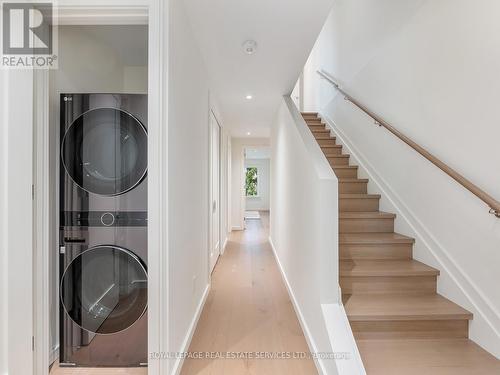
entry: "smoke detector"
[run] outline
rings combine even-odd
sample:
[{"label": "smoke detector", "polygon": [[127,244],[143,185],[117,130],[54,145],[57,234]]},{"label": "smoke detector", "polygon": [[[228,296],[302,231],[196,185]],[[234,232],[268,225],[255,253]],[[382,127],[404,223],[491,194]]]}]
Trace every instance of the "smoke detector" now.
[{"label": "smoke detector", "polygon": [[243,43],[243,48],[245,53],[249,55],[251,55],[255,53],[257,49],[257,45],[256,41],[252,40],[248,40]]}]

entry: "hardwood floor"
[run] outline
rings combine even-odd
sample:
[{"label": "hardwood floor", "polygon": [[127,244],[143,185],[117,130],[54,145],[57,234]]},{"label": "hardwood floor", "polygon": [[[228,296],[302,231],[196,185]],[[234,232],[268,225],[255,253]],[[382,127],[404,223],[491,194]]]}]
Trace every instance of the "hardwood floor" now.
[{"label": "hardwood floor", "polygon": [[394,222],[396,215],[379,211],[380,194],[368,194],[368,179],[358,178],[358,167],[349,163],[350,157],[336,143],[336,139],[315,112],[302,115],[339,179],[339,267],[344,306],[366,370],[369,375],[429,374],[471,374],[500,374],[500,362],[468,338],[468,324],[473,317],[471,313],[437,293],[438,270],[412,259],[414,240],[394,232]]},{"label": "hardwood floor", "polygon": [[[268,239],[268,215],[261,213],[261,220],[247,220],[247,230],[232,233],[225,254],[220,258],[212,277],[212,287],[200,319],[190,347],[190,352],[308,352],[308,347],[272,252]],[[187,359],[182,370],[183,375],[199,375],[203,374],[224,375],[253,374],[259,375],[292,374],[318,374],[312,360],[284,359]]]},{"label": "hardwood floor", "polygon": [[[261,220],[247,220],[247,230],[232,233],[224,255],[220,258],[212,276],[212,286],[190,346],[190,352],[233,352],[244,353],[267,352],[271,353],[294,352],[308,352],[309,350],[268,241],[269,213],[261,213]],[[181,374],[186,375],[232,375],[247,374],[264,375],[295,374],[299,375],[318,374],[312,359],[188,359],[184,363]],[[56,362],[50,371],[50,375],[147,375],[147,368],[60,368]]]},{"label": "hardwood floor", "polygon": [[52,367],[50,371],[50,375],[147,375],[147,368],[144,367],[140,368],[86,368],[82,367],[76,368],[70,368],[66,367],[62,368],[58,366],[57,361]]}]

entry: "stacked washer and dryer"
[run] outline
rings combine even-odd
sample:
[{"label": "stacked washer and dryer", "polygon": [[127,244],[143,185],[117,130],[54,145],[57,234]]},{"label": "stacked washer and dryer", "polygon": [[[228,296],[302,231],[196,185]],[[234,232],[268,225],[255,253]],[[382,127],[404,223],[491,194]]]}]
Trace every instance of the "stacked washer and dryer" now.
[{"label": "stacked washer and dryer", "polygon": [[60,366],[122,367],[147,365],[147,135],[147,95],[129,94],[61,94],[61,103],[60,234]]}]

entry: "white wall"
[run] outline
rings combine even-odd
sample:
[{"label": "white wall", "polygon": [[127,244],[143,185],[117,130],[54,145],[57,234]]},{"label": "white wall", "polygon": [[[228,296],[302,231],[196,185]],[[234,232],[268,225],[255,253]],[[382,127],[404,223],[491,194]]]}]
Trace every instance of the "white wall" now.
[{"label": "white wall", "polygon": [[498,26],[500,3],[490,0],[447,0],[437,1],[413,0],[409,1],[337,0],[306,67],[306,110],[319,110],[336,127],[339,134],[371,179],[370,189],[383,191],[382,209],[397,211],[396,230],[417,237],[414,257],[441,270],[438,285],[439,292],[473,312],[475,317],[470,326],[470,337],[498,357],[500,353],[500,277],[498,271],[500,264],[500,220],[489,214],[485,204],[407,146],[355,109],[314,73],[318,69],[325,69],[355,98],[493,196],[500,200],[500,184],[498,142],[500,135],[498,104],[500,54]]},{"label": "white wall", "polygon": [[208,190],[209,172],[208,168],[209,142],[209,90],[207,73],[189,25],[182,1],[171,1],[170,17],[169,78],[169,112],[168,151],[169,169],[168,173],[169,249],[169,273],[170,315],[169,350],[173,352],[182,352],[194,317],[208,285],[208,219],[209,209]]},{"label": "white wall", "polygon": [[31,106],[18,105],[25,102],[27,98],[32,98],[33,76],[31,71],[4,71],[0,71],[0,114],[2,121],[0,128],[1,155],[0,160],[0,281],[0,374],[31,374],[33,365],[32,348],[33,322],[33,297],[32,292],[33,274],[31,266],[33,257],[32,226],[32,194],[31,190],[33,165],[32,139],[33,131],[33,114]]},{"label": "white wall", "polygon": [[[49,75],[50,97],[49,101],[50,111],[50,149],[55,151],[51,153],[50,167],[51,173],[50,185],[51,231],[50,237],[51,249],[58,249],[59,224],[58,191],[59,161],[59,119],[60,115],[59,98],[60,93],[87,93],[94,92],[117,93],[147,93],[147,51],[148,31],[146,25],[110,26],[95,26],[60,26],[58,35],[59,41],[59,56],[58,69],[50,71]],[[58,314],[59,298],[58,288],[59,284],[58,253],[54,251],[50,251],[51,256],[49,274],[52,275],[50,291],[50,342],[51,360],[55,359],[58,354],[59,334]],[[120,36],[126,37],[128,44],[124,44],[119,41]],[[136,55],[141,52],[143,56]]]},{"label": "white wall", "polygon": [[[5,215],[0,215],[0,271],[2,275],[0,286],[0,303],[6,304],[8,297],[8,279],[6,279],[8,259],[8,245],[6,237],[7,231],[6,225],[8,221]],[[0,209],[4,212],[8,204],[7,196],[8,192],[6,184],[2,182],[7,180],[8,169],[6,153],[7,149],[7,127],[3,125],[0,129],[0,135],[2,155],[0,163],[0,174],[2,183],[0,185]],[[0,374],[7,374],[9,363],[9,358],[7,350],[8,342],[8,316],[7,309],[3,308],[0,311],[0,338]],[[8,74],[5,70],[0,72],[0,114],[2,123],[7,123],[8,115],[6,108],[8,103],[7,99],[9,95],[8,80]]]},{"label": "white wall", "polygon": [[[169,252],[169,345],[169,350],[174,353],[187,351],[190,340],[196,326],[197,319],[208,291],[209,281],[208,250],[208,235],[210,206],[209,201],[209,110],[213,109],[222,125],[224,120],[218,114],[216,98],[209,94],[209,78],[185,12],[182,0],[172,0],[170,11],[169,86],[168,171]],[[223,127],[221,148],[222,179],[227,178],[227,171],[223,169],[227,162],[228,135]],[[227,185],[227,181],[222,181],[222,225],[227,228]],[[172,362],[172,372],[178,372],[181,361]]]},{"label": "white wall", "polygon": [[245,210],[269,210],[270,206],[270,159],[245,159],[245,163],[244,168],[255,167],[258,169],[258,197],[246,197],[246,203]]},{"label": "white wall", "polygon": [[[271,130],[271,146],[272,150],[271,165],[272,172],[271,183],[270,238],[279,264],[288,285],[290,295],[293,301],[311,350],[321,352],[333,352],[330,342],[322,310],[322,304],[339,304],[338,273],[338,184],[337,179],[323,154],[290,98],[283,101]],[[337,374],[334,361],[321,361],[321,374]]]},{"label": "white wall", "polygon": [[253,146],[268,147],[270,143],[269,138],[252,138],[232,138],[231,141],[231,218],[231,230],[243,230],[244,228],[245,194],[244,188],[245,172],[245,159],[244,155],[245,147]]},{"label": "white wall", "polygon": [[[51,88],[56,91],[81,92],[108,92],[147,93],[147,57],[148,29],[146,25],[134,25],[94,26],[59,26],[59,69],[51,71]],[[129,43],[120,42],[119,38],[125,38]]]}]

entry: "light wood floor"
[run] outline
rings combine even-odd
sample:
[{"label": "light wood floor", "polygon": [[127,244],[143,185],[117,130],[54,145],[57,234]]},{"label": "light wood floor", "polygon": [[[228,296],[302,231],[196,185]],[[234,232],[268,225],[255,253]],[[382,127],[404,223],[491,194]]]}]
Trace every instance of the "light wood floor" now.
[{"label": "light wood floor", "polygon": [[50,375],[147,375],[147,368],[144,367],[140,368],[85,368],[81,367],[77,368],[60,368],[56,362],[52,367],[50,371]]},{"label": "light wood floor", "polygon": [[[233,232],[228,243],[225,254],[220,258],[212,276],[212,286],[190,347],[190,352],[308,352],[308,347],[273,255],[268,239],[269,214],[261,213],[261,220],[248,220],[247,231]],[[235,359],[199,360],[187,359],[182,370],[183,375],[199,375],[203,374],[224,375],[254,374],[263,375],[295,374],[299,375],[318,374],[313,361],[309,359],[275,360],[249,359]],[[55,363],[49,375],[147,375],[147,368],[99,368],[61,368]]]},{"label": "light wood floor", "polygon": [[[261,213],[261,220],[247,220],[247,230],[232,234],[224,255],[220,258],[212,277],[212,287],[189,349],[193,352],[308,352],[308,347],[281,276],[268,241],[268,215]],[[183,365],[182,375],[227,375],[250,374],[266,375],[293,374],[318,374],[312,360],[217,359],[187,359]]]}]

